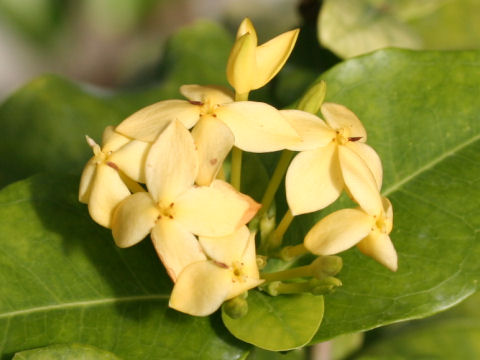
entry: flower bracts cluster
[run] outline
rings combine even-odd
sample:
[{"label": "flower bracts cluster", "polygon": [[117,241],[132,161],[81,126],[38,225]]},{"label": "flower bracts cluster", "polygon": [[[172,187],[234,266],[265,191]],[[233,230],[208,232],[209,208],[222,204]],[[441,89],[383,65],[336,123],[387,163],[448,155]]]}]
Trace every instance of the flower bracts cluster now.
[{"label": "flower bracts cluster", "polygon": [[[244,299],[247,291],[258,286],[273,295],[303,291],[324,294],[342,283],[333,277],[341,268],[341,259],[331,256],[356,245],[363,252],[395,271],[397,264],[395,251],[389,237],[392,226],[392,207],[388,200],[381,197],[382,167],[377,153],[366,144],[366,132],[358,118],[344,106],[331,103],[322,104],[323,96],[308,96],[304,110],[278,110],[265,103],[248,101],[249,92],[268,83],[284,65],[296,41],[298,30],[287,32],[258,47],[254,26],[247,18],[241,25],[227,65],[227,78],[235,92],[216,86],[184,85],[179,89],[186,100],[165,100],[139,110],[117,126],[105,129],[100,147],[92,138],[86,137],[94,155],[86,165],[81,178],[79,200],[88,204],[89,214],[98,224],[111,229],[115,243],[120,247],[130,247],[150,236],[157,254],[174,284],[169,304],[173,308],[192,315],[203,316],[213,313],[227,300],[239,297]],[[335,201],[344,189],[359,206],[355,209],[345,209],[331,214],[321,220],[307,233],[303,243],[288,250],[297,257],[308,251],[319,256],[310,266],[281,272],[260,274],[259,262],[281,253],[282,224],[270,234],[262,234],[268,245],[260,248],[261,258],[257,254],[256,226],[267,213],[271,200],[279,181],[273,179],[261,204],[239,191],[242,151],[260,153],[278,151],[299,152],[279,176],[285,175],[286,192],[290,219],[297,215],[320,210]],[[232,150],[232,169],[228,183],[223,167],[224,161]],[[320,108],[325,121],[313,114]]]}]

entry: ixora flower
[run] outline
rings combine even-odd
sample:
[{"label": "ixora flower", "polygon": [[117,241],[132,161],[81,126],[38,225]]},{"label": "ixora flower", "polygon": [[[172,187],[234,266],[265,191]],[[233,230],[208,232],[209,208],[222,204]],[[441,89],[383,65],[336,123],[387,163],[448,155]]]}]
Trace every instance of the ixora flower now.
[{"label": "ixora flower", "polygon": [[307,234],[304,241],[304,246],[311,252],[318,255],[329,255],[336,254],[356,245],[360,251],[374,259],[392,271],[397,271],[397,255],[389,235],[392,229],[393,223],[393,212],[391,202],[386,198],[382,198],[382,206],[376,214],[370,214],[361,209],[343,209],[335,212],[327,216],[318,222]]},{"label": "ixora flower", "polygon": [[146,185],[149,192],[138,192],[124,199],[115,210],[112,221],[112,229],[114,240],[119,247],[129,247],[139,242],[150,233],[156,250],[174,282],[183,268],[193,262],[205,260],[206,258],[194,234],[202,236],[224,236],[230,234],[248,222],[257,212],[259,205],[249,197],[236,191],[227,183],[217,180],[209,186],[193,186],[198,169],[198,159],[192,137],[186,128],[178,121],[172,121],[152,145],[146,160]]},{"label": "ixora flower", "polygon": [[171,295],[169,306],[179,311],[196,316],[205,316],[209,315],[218,309],[224,301],[237,296],[257,286],[263,282],[259,277],[259,273],[256,261],[255,246],[255,233],[251,233],[245,225],[231,235],[219,238],[199,237],[200,242],[209,259],[193,263],[184,268],[178,278]]},{"label": "ixora flower", "polygon": [[288,59],[298,37],[299,29],[292,30],[284,33],[257,47],[258,41],[256,31],[250,19],[245,18],[240,25],[237,32],[236,41],[231,51],[227,65],[227,77],[230,84],[235,90],[237,94],[247,94],[252,90],[260,88],[269,82],[280,70]]},{"label": "ixora flower", "polygon": [[295,131],[274,107],[264,103],[247,101],[233,102],[231,95],[226,91],[218,87],[193,85],[183,85],[180,89],[181,93],[189,100],[168,100],[159,102],[142,109],[130,116],[117,126],[116,131],[130,137],[144,141],[153,142],[173,118],[180,121],[188,129],[197,124],[191,132],[197,147],[200,163],[196,181],[200,185],[208,185],[215,177],[228,153],[234,145],[243,150],[251,152],[267,152],[276,151],[298,142],[299,138]]},{"label": "ixora flower", "polygon": [[105,128],[102,139],[102,148],[92,139],[87,136],[87,142],[92,148],[94,155],[87,163],[82,173],[79,190],[79,201],[88,204],[89,213],[95,222],[110,229],[112,212],[119,202],[130,195],[130,190],[135,191],[141,189],[134,181],[143,181],[144,175],[143,166],[150,144],[145,142],[131,139],[115,132],[112,126]]},{"label": "ixora flower", "polygon": [[367,136],[365,129],[355,114],[342,105],[331,103],[323,103],[321,111],[325,118],[326,122],[312,114],[297,110],[286,110],[280,111],[301,137],[302,141],[288,148],[300,152],[292,161],[288,169],[285,180],[287,200],[293,215],[316,211],[326,207],[337,199],[344,187],[351,197],[365,210],[369,213],[375,213],[375,207],[380,201],[379,191],[382,181],[382,169],[381,160],[373,149],[365,143]]}]

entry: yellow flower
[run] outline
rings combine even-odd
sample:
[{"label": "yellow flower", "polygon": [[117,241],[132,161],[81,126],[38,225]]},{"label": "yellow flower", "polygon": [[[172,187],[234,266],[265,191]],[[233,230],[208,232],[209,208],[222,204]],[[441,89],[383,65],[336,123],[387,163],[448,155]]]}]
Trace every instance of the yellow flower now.
[{"label": "yellow flower", "polygon": [[150,233],[156,250],[171,277],[175,281],[183,268],[193,262],[207,259],[194,235],[207,236],[224,236],[230,234],[248,222],[256,213],[259,205],[249,197],[234,190],[229,184],[217,180],[207,187],[193,186],[198,169],[198,159],[192,137],[186,128],[178,121],[172,121],[152,145],[147,157],[145,166],[146,185],[149,192],[139,192],[129,196],[118,205],[113,214],[112,229],[114,240],[119,247],[129,247],[139,242]]},{"label": "yellow flower", "polygon": [[361,209],[345,209],[337,211],[327,216],[318,222],[307,234],[304,241],[305,247],[311,252],[318,255],[329,255],[336,254],[357,245],[360,251],[374,259],[392,271],[397,271],[397,255],[393,245],[389,236],[393,226],[393,213],[392,206],[389,199],[382,197],[382,208],[377,214],[370,214]]},{"label": "yellow flower", "polygon": [[367,136],[365,129],[355,114],[342,105],[330,103],[324,103],[321,108],[322,113],[325,117],[326,123],[315,115],[297,110],[285,110],[280,112],[287,119],[303,140],[290,148],[292,150],[301,151],[291,162],[286,175],[286,193],[288,203],[293,215],[316,211],[326,207],[337,199],[344,187],[351,197],[365,210],[371,214],[377,213],[381,207],[381,201],[379,193],[382,180],[382,167],[380,159],[374,150],[365,143]]},{"label": "yellow flower", "polygon": [[199,240],[209,259],[190,264],[180,273],[171,295],[169,306],[179,311],[196,316],[205,316],[209,315],[218,309],[224,301],[237,296],[248,290],[257,286],[263,282],[259,277],[259,271],[256,263],[255,244],[255,233],[250,233],[245,225],[233,234],[224,237],[216,238],[200,237]]},{"label": "yellow flower", "polygon": [[230,84],[235,90],[237,94],[247,94],[252,90],[260,88],[266,84],[278,73],[285,63],[294,47],[300,29],[293,30],[284,33],[257,47],[258,40],[256,32],[249,18],[245,18],[239,27],[237,34],[236,41],[231,51],[227,65],[227,77]]}]

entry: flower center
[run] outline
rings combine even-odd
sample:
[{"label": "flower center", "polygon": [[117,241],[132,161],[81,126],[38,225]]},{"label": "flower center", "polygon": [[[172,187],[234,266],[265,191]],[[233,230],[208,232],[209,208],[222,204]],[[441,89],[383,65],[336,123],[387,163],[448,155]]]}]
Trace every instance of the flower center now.
[{"label": "flower center", "polygon": [[379,231],[385,234],[389,234],[390,231],[392,227],[392,223],[391,219],[389,219],[382,215],[381,217],[380,215],[376,221],[376,226]]},{"label": "flower center", "polygon": [[174,219],[175,215],[175,207],[173,202],[165,206],[164,204],[158,204],[157,206],[160,213],[160,214],[157,219],[162,219],[160,218],[164,217],[171,219]]},{"label": "flower center", "polygon": [[246,281],[246,278],[247,276],[245,272],[244,265],[243,263],[238,261],[234,261],[232,264],[233,281],[242,283]]},{"label": "flower center", "polygon": [[337,130],[336,131],[336,140],[339,146],[340,145],[345,145],[348,141],[349,143],[350,129],[348,128],[341,128]]}]

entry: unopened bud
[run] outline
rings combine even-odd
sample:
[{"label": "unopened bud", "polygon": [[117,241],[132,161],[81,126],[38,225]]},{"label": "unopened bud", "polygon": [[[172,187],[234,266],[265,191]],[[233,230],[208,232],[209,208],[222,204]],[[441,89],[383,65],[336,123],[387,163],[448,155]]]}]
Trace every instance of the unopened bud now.
[{"label": "unopened bud", "polygon": [[234,319],[240,318],[244,316],[248,313],[248,303],[244,294],[243,294],[229,300],[224,303],[222,308],[225,314]]},{"label": "unopened bud", "polygon": [[312,268],[312,275],[319,279],[325,278],[327,276],[333,276],[337,274],[341,271],[343,264],[342,258],[334,255],[328,256],[320,256],[311,264]]},{"label": "unopened bud", "polygon": [[305,111],[310,113],[315,114],[319,111],[324,100],[326,95],[326,81],[322,80],[316,84],[307,91],[301,99],[298,105],[297,104],[297,109]]},{"label": "unopened bud", "polygon": [[327,277],[321,280],[315,279],[311,280],[314,285],[312,287],[311,293],[315,295],[320,295],[332,293],[336,288],[342,285],[342,282],[338,279],[334,277]]}]

